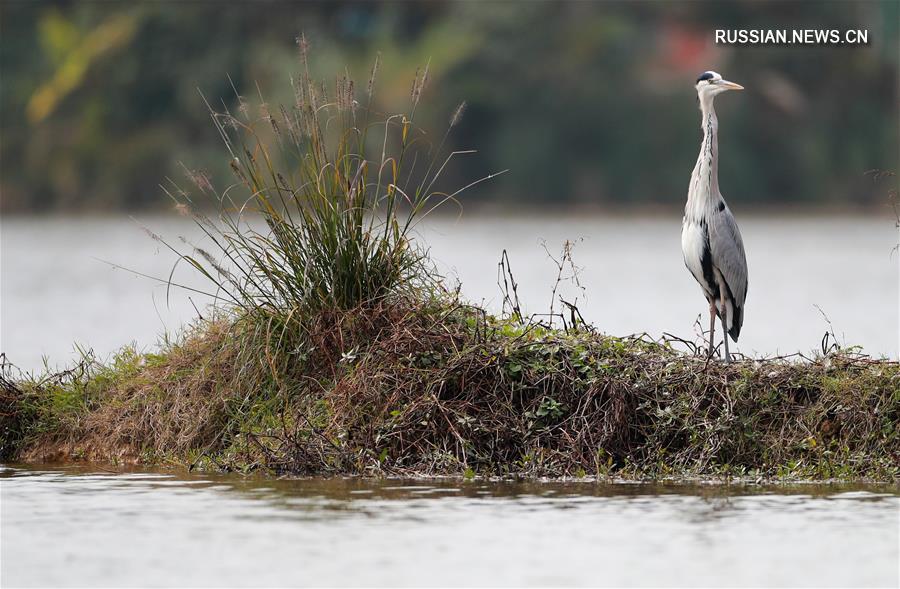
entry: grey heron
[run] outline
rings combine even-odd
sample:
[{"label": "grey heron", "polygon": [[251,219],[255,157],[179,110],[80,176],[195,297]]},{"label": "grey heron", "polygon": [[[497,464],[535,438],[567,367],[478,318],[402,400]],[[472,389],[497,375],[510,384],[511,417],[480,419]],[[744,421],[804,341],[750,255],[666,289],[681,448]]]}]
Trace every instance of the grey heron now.
[{"label": "grey heron", "polygon": [[726,363],[731,361],[728,345],[728,335],[736,342],[741,332],[748,281],[748,272],[743,241],[735,219],[719,190],[718,175],[718,144],[717,140],[718,122],[713,102],[717,95],[729,90],[742,90],[743,86],[723,79],[721,75],[708,70],[698,77],[696,85],[702,118],[703,138],[698,158],[691,176],[682,228],[682,248],[685,265],[700,285],[709,304],[710,320],[708,355],[713,354],[715,325],[717,315],[722,324]]}]

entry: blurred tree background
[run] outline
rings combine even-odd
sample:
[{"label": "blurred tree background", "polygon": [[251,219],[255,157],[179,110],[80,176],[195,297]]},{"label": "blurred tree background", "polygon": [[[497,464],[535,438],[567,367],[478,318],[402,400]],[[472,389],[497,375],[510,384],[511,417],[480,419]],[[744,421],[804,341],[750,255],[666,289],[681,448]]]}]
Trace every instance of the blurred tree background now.
[{"label": "blurred tree background", "polygon": [[[299,68],[295,38],[302,31],[311,43],[312,65],[323,79],[348,70],[363,87],[377,51],[381,53],[377,106],[392,113],[405,107],[416,68],[430,61],[429,78],[418,121],[426,130],[441,131],[461,99],[470,105],[452,137],[455,148],[477,148],[480,155],[457,161],[451,174],[468,179],[509,167],[510,173],[465,195],[466,204],[493,203],[504,209],[523,206],[662,206],[679,210],[701,137],[693,83],[698,73],[711,68],[746,86],[749,91],[720,100],[723,185],[733,201],[776,205],[873,207],[883,205],[884,193],[863,173],[872,169],[895,169],[898,161],[898,30],[900,1],[764,2],[378,2],[21,2],[6,0],[0,5],[0,192],[3,211],[100,211],[170,207],[159,185],[166,176],[180,176],[179,162],[229,180],[226,157],[197,90],[235,109],[234,87],[251,99],[260,89],[270,104],[291,103],[289,78]],[[715,28],[869,29],[869,46],[715,46]]]}]

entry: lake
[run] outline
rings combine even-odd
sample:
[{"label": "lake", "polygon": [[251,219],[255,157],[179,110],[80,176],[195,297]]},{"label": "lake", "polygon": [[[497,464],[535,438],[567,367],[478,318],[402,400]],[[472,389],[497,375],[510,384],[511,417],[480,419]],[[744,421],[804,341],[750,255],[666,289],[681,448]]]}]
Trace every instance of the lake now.
[{"label": "lake", "polygon": [[[173,254],[143,233],[142,224],[177,244],[181,235],[198,244],[204,243],[190,220],[169,216],[148,217],[54,218],[5,217],[0,228],[2,271],[0,319],[0,350],[21,368],[40,369],[45,355],[52,366],[62,366],[76,357],[76,343],[104,358],[123,344],[135,342],[142,348],[151,348],[163,332],[172,333],[205,309],[205,297],[174,290],[108,264],[113,263],[146,274],[166,278],[174,261]],[[645,332],[656,338],[665,332],[700,342],[698,322],[707,323],[707,303],[680,258],[680,217],[552,216],[495,216],[429,219],[419,227],[419,238],[430,246],[433,257],[448,280],[461,282],[464,297],[498,311],[502,299],[497,282],[497,266],[504,248],[508,251],[526,313],[548,313],[557,268],[543,247],[556,256],[567,239],[575,242],[574,256],[584,291],[566,281],[559,292],[569,301],[576,300],[583,316],[603,331],[617,336]],[[899,235],[891,217],[744,216],[740,219],[748,254],[750,282],[741,341],[731,348],[753,356],[817,351],[825,331],[833,331],[842,345],[861,345],[869,355],[898,358],[900,258],[894,251]],[[173,275],[177,281],[202,288],[206,284],[182,264]]]},{"label": "lake", "polygon": [[160,471],[109,472],[87,467],[7,467],[0,470],[3,586],[548,586],[897,586],[900,561],[900,498],[896,487],[639,484],[590,482],[530,483],[472,481],[321,479],[280,480],[237,476],[206,476]]}]

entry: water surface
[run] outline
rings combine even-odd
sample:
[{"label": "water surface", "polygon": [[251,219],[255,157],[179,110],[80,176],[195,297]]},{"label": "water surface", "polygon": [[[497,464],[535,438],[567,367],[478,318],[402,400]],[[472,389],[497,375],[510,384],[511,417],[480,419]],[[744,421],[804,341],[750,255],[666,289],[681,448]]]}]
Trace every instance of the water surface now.
[{"label": "water surface", "polygon": [[[189,220],[178,217],[106,218],[3,218],[2,222],[2,283],[0,287],[0,350],[25,369],[39,368],[45,355],[53,365],[63,365],[75,356],[73,342],[104,356],[131,341],[150,348],[164,331],[174,332],[208,303],[204,297],[166,288],[100,261],[106,260],[152,276],[168,277],[174,261],[173,254],[142,231],[139,222],[179,245],[179,235],[201,245],[206,243]],[[504,249],[508,251],[526,313],[548,313],[557,270],[543,246],[556,255],[566,239],[576,242],[575,257],[584,291],[566,282],[559,291],[568,301],[577,301],[583,316],[603,331],[617,335],[646,332],[657,338],[667,331],[686,339],[699,339],[697,319],[705,324],[707,307],[701,291],[682,264],[680,244],[680,218],[476,216],[463,216],[459,221],[436,217],[419,226],[419,235],[446,276],[461,281],[463,296],[497,311],[502,301],[497,283],[497,264]],[[861,345],[870,355],[898,358],[900,256],[892,252],[899,238],[891,218],[761,217],[739,215],[747,249],[750,279],[744,327],[736,350],[749,354],[784,354],[817,349],[825,331],[834,331],[841,343]],[[193,286],[207,286],[184,265],[176,269],[175,280]]]},{"label": "water surface", "polygon": [[894,586],[898,585],[900,500],[896,486],[807,486],[789,487],[600,483],[495,483],[472,481],[321,479],[293,480],[193,475],[160,471],[107,472],[92,467],[10,467],[0,470],[2,586],[180,586],[441,585],[518,586],[522,585],[629,586]]}]

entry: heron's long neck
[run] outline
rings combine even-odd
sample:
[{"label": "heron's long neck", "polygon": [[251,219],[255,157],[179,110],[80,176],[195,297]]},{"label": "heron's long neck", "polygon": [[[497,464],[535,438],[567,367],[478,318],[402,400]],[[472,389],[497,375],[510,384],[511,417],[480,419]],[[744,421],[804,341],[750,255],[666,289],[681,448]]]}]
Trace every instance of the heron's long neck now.
[{"label": "heron's long neck", "polygon": [[704,205],[710,202],[716,203],[719,197],[718,172],[718,152],[717,131],[718,123],[712,100],[701,100],[701,104],[703,139],[697,161],[692,176],[689,194],[689,201],[696,200],[698,205]]}]

